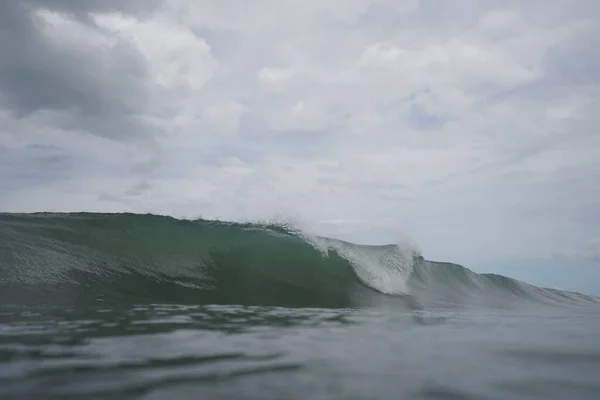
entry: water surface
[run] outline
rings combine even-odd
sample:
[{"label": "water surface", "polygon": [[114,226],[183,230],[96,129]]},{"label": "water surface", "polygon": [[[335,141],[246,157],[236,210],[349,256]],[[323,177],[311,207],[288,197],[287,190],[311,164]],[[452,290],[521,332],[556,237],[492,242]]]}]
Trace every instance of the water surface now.
[{"label": "water surface", "polygon": [[4,215],[0,220],[0,397],[10,399],[80,398],[135,399],[212,398],[237,399],[600,399],[600,306],[596,297],[535,287],[500,275],[480,275],[456,264],[427,261],[416,250],[400,246],[361,246],[328,238],[310,237],[283,227],[233,224],[214,221],[182,221],[154,216],[87,214]]}]

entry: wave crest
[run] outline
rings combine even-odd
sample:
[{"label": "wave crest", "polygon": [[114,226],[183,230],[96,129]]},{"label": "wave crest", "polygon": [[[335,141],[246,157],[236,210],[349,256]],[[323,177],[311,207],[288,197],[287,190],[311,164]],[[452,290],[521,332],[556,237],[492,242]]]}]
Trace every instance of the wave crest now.
[{"label": "wave crest", "polygon": [[417,298],[421,303],[452,304],[521,304],[525,301],[548,302],[565,304],[598,302],[593,297],[539,288],[498,275],[477,274],[459,265],[426,261],[416,248],[407,243],[381,246],[359,245],[335,239],[308,235],[288,224],[261,224],[198,220],[190,221],[152,215],[79,213],[75,214],[0,214],[0,300],[6,303],[39,302],[134,301],[209,304],[217,303],[314,307],[352,307],[396,299]]}]

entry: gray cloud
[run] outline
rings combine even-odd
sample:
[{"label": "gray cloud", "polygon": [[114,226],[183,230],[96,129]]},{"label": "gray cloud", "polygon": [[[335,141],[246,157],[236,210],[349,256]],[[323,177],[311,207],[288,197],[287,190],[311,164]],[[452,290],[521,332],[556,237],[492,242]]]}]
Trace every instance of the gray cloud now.
[{"label": "gray cloud", "polygon": [[131,188],[124,193],[128,196],[139,196],[147,192],[152,189],[152,185],[146,181],[144,181],[137,184]]},{"label": "gray cloud", "polygon": [[51,150],[49,151],[56,150],[61,150],[61,148],[57,146],[53,145],[50,145],[33,143],[26,146],[27,149],[36,150]]},{"label": "gray cloud", "polygon": [[34,186],[38,184],[50,184],[59,180],[72,176],[81,171],[81,165],[69,154],[60,148],[50,147],[40,147],[28,150],[18,150],[10,149],[0,146],[0,185],[0,191],[10,192],[16,188]]},{"label": "gray cloud", "polygon": [[20,2],[23,5],[29,4],[37,6],[61,11],[71,13],[77,16],[81,19],[86,19],[89,12],[118,12],[138,16],[145,16],[154,11],[164,0],[105,0],[100,2],[95,0],[25,0]]},{"label": "gray cloud", "polygon": [[587,28],[570,40],[558,46],[548,53],[546,57],[546,63],[549,76],[558,85],[563,87],[570,84],[581,85],[594,85],[596,86],[600,84],[600,51],[596,50],[600,47],[600,26],[596,25]]},{"label": "gray cloud", "polygon": [[57,40],[47,37],[53,34],[52,28],[45,27],[35,14],[42,7],[48,10],[64,12],[84,24],[92,32],[99,29],[88,18],[89,12],[104,11],[118,11],[122,13],[143,14],[150,12],[154,3],[137,1],[123,2],[110,1],[106,2],[54,0],[50,1],[4,1],[0,3],[0,104],[20,119],[37,112],[48,112],[48,122],[61,128],[84,131],[107,138],[121,139],[146,133],[151,129],[138,119],[145,105],[147,66],[140,54],[133,47],[122,41],[103,48],[85,48],[69,42],[69,37]]}]

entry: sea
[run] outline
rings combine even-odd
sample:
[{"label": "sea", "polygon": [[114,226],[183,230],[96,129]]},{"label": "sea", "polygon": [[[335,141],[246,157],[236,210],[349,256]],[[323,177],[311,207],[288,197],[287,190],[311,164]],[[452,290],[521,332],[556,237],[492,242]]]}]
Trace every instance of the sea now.
[{"label": "sea", "polygon": [[0,399],[437,399],[541,399],[600,400],[600,298],[583,294],[538,287],[502,275],[476,273],[455,263],[430,261],[409,244],[369,246],[309,234],[284,223],[239,223],[211,220],[185,220],[149,214],[39,213],[35,214],[0,214]]}]

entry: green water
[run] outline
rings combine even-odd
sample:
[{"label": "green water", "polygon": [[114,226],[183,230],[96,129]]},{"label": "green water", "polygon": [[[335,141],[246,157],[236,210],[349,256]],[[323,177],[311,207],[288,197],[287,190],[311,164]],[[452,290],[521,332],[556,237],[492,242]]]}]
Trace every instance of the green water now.
[{"label": "green water", "polygon": [[289,227],[209,221],[181,221],[160,216],[121,214],[65,214],[0,215],[0,399],[74,398],[123,399],[223,398],[239,399],[600,399],[600,310],[597,298],[576,293],[540,288],[499,275],[477,274],[459,265],[425,260],[417,250],[404,246],[361,246],[329,238],[311,237]]}]

